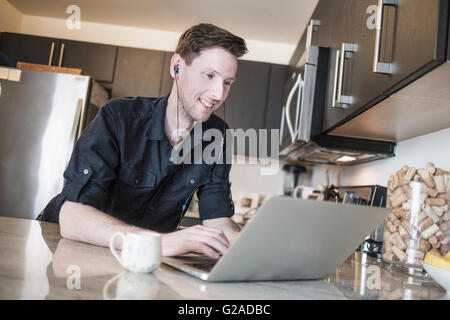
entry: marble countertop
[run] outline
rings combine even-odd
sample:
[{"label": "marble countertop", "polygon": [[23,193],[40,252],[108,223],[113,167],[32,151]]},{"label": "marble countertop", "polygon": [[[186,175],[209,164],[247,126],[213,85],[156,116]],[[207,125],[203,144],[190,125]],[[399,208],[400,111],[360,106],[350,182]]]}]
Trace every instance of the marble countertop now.
[{"label": "marble countertop", "polygon": [[327,278],[307,281],[293,281],[210,283],[199,280],[166,265],[161,265],[153,274],[135,274],[125,271],[111,254],[108,248],[100,247],[60,238],[59,225],[52,223],[5,217],[0,217],[0,299],[172,299],[231,299],[235,300],[318,299],[450,299],[445,290],[431,279],[412,276],[391,268],[375,258],[355,252],[333,273]]}]

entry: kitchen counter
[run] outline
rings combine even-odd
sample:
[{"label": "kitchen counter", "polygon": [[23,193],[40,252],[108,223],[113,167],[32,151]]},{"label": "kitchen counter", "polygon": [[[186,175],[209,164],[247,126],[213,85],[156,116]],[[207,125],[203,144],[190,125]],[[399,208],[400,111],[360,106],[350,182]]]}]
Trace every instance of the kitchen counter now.
[{"label": "kitchen counter", "polygon": [[59,225],[52,223],[5,217],[0,217],[0,299],[112,299],[116,298],[129,299],[231,299],[235,300],[258,299],[439,299],[450,299],[443,288],[429,278],[414,277],[402,272],[392,270],[377,259],[355,252],[333,273],[326,279],[303,281],[244,282],[228,283],[209,283],[199,280],[166,265],[162,265],[152,274],[135,274],[125,271],[111,254],[108,248],[95,246],[60,238]]}]

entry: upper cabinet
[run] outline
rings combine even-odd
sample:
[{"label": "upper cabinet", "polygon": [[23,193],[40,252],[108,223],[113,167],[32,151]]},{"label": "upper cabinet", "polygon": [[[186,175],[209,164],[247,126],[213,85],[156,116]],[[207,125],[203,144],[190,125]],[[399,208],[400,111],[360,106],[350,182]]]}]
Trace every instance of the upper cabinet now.
[{"label": "upper cabinet", "polygon": [[39,64],[54,65],[56,62],[56,49],[57,41],[51,38],[39,37],[28,35],[3,32],[0,38],[0,50],[10,57],[18,62],[20,61]]},{"label": "upper cabinet", "polygon": [[[364,132],[365,128],[369,128],[370,124],[362,122],[342,130],[342,126],[374,106],[390,98],[412,82],[421,81],[422,77],[447,61],[449,32],[448,28],[449,12],[449,0],[431,0],[427,1],[415,0],[320,0],[312,16],[310,25],[305,32],[290,63],[293,69],[300,63],[302,55],[310,45],[330,48],[328,83],[326,89],[322,132],[348,136],[398,141],[413,134],[401,134],[377,135],[372,132]],[[395,127],[404,127],[408,125],[394,108],[383,108],[383,114],[378,113],[369,119],[395,119]],[[431,126],[428,130],[439,130],[439,126]],[[443,85],[441,76],[436,85]],[[424,134],[426,131],[417,131],[416,135]],[[422,94],[421,98],[429,98],[427,94]],[[441,106],[436,112],[443,112]],[[449,98],[443,95],[440,100]],[[441,92],[450,90],[442,88]],[[355,133],[356,126],[360,132]]]},{"label": "upper cabinet", "polygon": [[165,56],[165,52],[161,51],[124,47],[119,47],[116,66],[114,82],[112,88],[112,98],[128,96],[140,96],[155,97],[160,95],[161,87],[161,80],[164,73],[169,73],[169,70],[163,70]]},{"label": "upper cabinet", "polygon": [[218,109],[214,113],[226,121],[231,129],[241,129],[250,136],[252,130],[260,140],[262,135],[259,135],[259,129],[265,129],[269,132],[266,138],[268,149],[264,150],[260,148],[259,142],[254,150],[255,154],[250,150],[248,141],[245,142],[245,149],[238,149],[239,140],[235,139],[235,146],[234,154],[245,156],[258,156],[265,158],[271,155],[270,144],[271,138],[270,129],[279,129],[283,99],[283,90],[286,79],[288,66],[251,61],[239,60],[236,81],[232,86],[228,95],[226,102]]},{"label": "upper cabinet", "polygon": [[0,41],[0,50],[15,60],[25,62],[82,69],[86,73],[98,81],[107,82],[113,82],[115,61],[116,61],[117,47],[115,46],[84,42],[50,38],[21,34],[9,33],[2,33]]},{"label": "upper cabinet", "polygon": [[67,40],[61,40],[59,43],[59,52],[57,52],[56,57],[58,61],[56,65],[66,67],[78,68],[81,69],[98,81],[107,82],[112,82],[114,77],[114,66],[116,59],[117,47],[115,46],[101,44]]},{"label": "upper cabinet", "polygon": [[173,85],[173,81],[174,81],[170,73],[170,68],[171,58],[173,54],[173,52],[165,52],[162,74],[161,82],[160,95],[161,96],[167,95],[171,90]]},{"label": "upper cabinet", "polygon": [[382,0],[378,1],[370,0],[340,0],[338,8],[334,7],[336,19],[336,26],[332,29],[330,46],[334,51],[334,82],[329,91],[328,107],[324,116],[324,130],[331,130],[384,99],[399,89],[445,61],[446,57],[445,48],[447,31],[445,23],[448,17],[448,8],[445,1],[435,0],[426,1],[412,0]]}]

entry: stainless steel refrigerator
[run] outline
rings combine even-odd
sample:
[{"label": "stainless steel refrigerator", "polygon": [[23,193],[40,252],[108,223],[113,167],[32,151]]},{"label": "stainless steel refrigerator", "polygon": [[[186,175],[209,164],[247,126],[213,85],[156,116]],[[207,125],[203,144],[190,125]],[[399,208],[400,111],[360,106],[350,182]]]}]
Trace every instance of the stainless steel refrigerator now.
[{"label": "stainless steel refrigerator", "polygon": [[64,183],[63,173],[67,165],[75,143],[86,123],[86,115],[90,102],[90,94],[93,81],[91,77],[67,74],[0,67],[0,215],[5,216],[29,219],[36,219],[50,199],[61,191]]}]

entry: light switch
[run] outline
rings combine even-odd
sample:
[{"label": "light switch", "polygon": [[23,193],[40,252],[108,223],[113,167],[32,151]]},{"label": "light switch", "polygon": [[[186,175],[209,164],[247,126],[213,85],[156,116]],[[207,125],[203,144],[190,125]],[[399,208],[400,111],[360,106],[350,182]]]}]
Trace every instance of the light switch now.
[{"label": "light switch", "polygon": [[21,77],[21,74],[22,70],[18,69],[10,69],[9,72],[8,80],[13,81],[19,82]]},{"label": "light switch", "polygon": [[1,79],[7,80],[8,78],[9,72],[10,68],[0,67],[0,79]]}]

